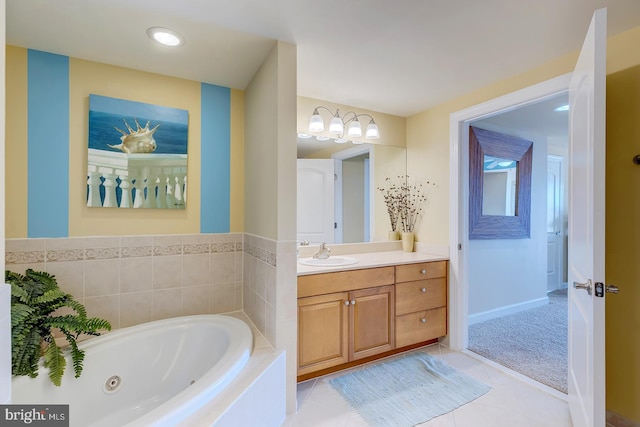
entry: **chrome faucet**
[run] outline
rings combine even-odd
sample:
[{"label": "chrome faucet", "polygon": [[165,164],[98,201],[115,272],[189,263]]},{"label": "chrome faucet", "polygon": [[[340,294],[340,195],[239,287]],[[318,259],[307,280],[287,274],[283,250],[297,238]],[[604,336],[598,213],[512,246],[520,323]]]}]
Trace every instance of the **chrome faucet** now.
[{"label": "chrome faucet", "polygon": [[326,245],[324,242],[320,244],[319,249],[317,253],[313,255],[313,258],[320,259],[325,259],[329,258],[329,254],[330,250]]}]

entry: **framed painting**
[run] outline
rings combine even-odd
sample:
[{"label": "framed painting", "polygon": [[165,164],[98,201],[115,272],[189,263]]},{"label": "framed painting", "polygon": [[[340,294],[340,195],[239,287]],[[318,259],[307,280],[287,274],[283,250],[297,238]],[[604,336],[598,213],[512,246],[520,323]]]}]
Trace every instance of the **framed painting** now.
[{"label": "framed painting", "polygon": [[89,98],[88,137],[87,207],[182,209],[186,208],[187,187],[188,110],[180,109],[91,94]]}]

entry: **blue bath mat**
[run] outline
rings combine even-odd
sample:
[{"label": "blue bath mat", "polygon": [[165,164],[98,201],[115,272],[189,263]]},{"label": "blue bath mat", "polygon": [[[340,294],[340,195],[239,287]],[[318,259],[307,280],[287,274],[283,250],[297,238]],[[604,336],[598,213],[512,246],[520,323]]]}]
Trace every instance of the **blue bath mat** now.
[{"label": "blue bath mat", "polygon": [[491,387],[451,367],[442,361],[425,353],[414,353],[407,356],[384,362],[331,379],[329,382],[371,426],[410,427],[451,411],[485,394]]}]

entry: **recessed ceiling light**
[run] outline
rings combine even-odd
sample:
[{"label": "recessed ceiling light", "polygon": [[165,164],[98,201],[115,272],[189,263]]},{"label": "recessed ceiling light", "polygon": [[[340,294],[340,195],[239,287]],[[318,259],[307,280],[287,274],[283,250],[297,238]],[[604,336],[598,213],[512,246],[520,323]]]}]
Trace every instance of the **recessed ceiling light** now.
[{"label": "recessed ceiling light", "polygon": [[167,28],[161,27],[149,27],[146,32],[149,37],[156,42],[166,46],[180,46],[184,44],[184,38],[180,34],[173,30]]},{"label": "recessed ceiling light", "polygon": [[312,137],[312,135],[303,133],[298,133],[298,138],[304,139],[308,139]]},{"label": "recessed ceiling light", "polygon": [[319,141],[326,141],[330,139],[329,137],[323,136],[316,136],[316,139]]},{"label": "recessed ceiling light", "polygon": [[555,108],[554,109],[553,111],[557,112],[561,112],[568,111],[569,109],[569,105],[567,104],[563,105],[562,105]]}]

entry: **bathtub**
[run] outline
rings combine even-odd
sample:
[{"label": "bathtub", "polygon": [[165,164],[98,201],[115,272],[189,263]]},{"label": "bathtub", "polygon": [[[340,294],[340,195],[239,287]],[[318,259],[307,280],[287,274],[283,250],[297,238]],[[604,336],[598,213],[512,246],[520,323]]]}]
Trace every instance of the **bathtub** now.
[{"label": "bathtub", "polygon": [[111,427],[116,426],[170,426],[179,424],[214,398],[241,372],[251,355],[253,343],[253,332],[242,320],[221,315],[199,315],[174,318],[152,322],[118,330],[80,343],[86,353],[82,375],[78,379],[74,378],[71,361],[68,357],[61,388],[50,383],[46,370],[42,368],[37,378],[17,377],[12,380],[12,404],[69,404],[71,426]]}]

